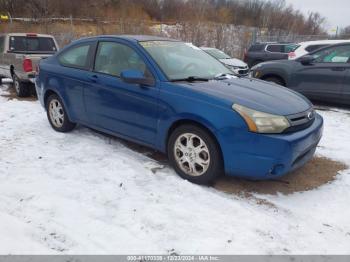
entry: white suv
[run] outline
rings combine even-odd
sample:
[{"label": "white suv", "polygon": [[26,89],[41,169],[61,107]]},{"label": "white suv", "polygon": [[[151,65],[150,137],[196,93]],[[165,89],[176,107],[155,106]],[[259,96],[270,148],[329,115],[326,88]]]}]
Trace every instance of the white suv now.
[{"label": "white suv", "polygon": [[350,41],[350,40],[322,40],[318,41],[313,41],[303,42],[299,43],[297,48],[292,52],[291,51],[288,55],[289,60],[294,60],[298,58],[314,51],[321,48],[331,45],[342,43],[349,43]]}]

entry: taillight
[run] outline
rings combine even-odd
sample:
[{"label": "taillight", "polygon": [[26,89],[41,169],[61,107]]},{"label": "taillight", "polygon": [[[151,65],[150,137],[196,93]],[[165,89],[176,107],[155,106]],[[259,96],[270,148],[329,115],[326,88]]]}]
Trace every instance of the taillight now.
[{"label": "taillight", "polygon": [[288,55],[289,59],[294,59],[296,56],[295,52],[290,52]]},{"label": "taillight", "polygon": [[247,58],[247,54],[248,52],[246,48],[244,51],[244,59],[243,59],[246,63],[248,59]]},{"label": "taillight", "polygon": [[25,72],[33,72],[33,67],[32,60],[30,59],[24,59],[23,62],[23,68]]}]

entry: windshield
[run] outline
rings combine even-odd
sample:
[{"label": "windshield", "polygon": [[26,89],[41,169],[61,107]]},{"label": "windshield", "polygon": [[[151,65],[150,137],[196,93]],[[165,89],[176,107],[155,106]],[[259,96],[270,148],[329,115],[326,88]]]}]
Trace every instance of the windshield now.
[{"label": "windshield", "polygon": [[17,36],[14,36],[10,37],[10,51],[13,52],[37,53],[55,53],[57,50],[55,43],[52,38],[46,37],[35,37]]},{"label": "windshield", "polygon": [[217,59],[230,59],[232,58],[223,52],[217,49],[208,49],[204,50],[204,51],[212,56]]},{"label": "windshield", "polygon": [[221,74],[231,74],[233,73],[218,61],[194,45],[187,43],[171,41],[146,41],[140,43],[144,48],[152,57],[166,75],[170,81],[172,80],[185,79],[191,77],[207,79],[212,79]]}]

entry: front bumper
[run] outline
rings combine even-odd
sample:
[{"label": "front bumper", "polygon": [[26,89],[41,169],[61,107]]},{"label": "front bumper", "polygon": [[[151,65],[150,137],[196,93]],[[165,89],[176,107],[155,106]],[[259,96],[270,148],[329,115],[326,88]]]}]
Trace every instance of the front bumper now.
[{"label": "front bumper", "polygon": [[318,144],[323,134],[323,120],[321,116],[317,114],[313,125],[304,130],[293,133],[287,134],[269,135],[252,133],[245,130],[240,130],[233,128],[225,128],[217,132],[217,136],[223,153],[226,174],[232,176],[236,176],[256,180],[274,179],[282,176],[292,171],[301,167],[311,160],[315,153]]}]

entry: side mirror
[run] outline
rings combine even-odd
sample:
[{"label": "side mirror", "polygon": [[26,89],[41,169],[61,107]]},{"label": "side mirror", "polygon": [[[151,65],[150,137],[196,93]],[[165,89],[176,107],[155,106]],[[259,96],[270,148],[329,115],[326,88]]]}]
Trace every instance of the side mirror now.
[{"label": "side mirror", "polygon": [[121,79],[126,83],[132,84],[136,84],[150,86],[154,85],[154,80],[151,78],[146,78],[142,72],[138,70],[126,70],[121,72]]},{"label": "side mirror", "polygon": [[302,64],[305,65],[311,65],[315,60],[316,59],[312,56],[310,55],[306,55],[301,57],[297,60]]}]

